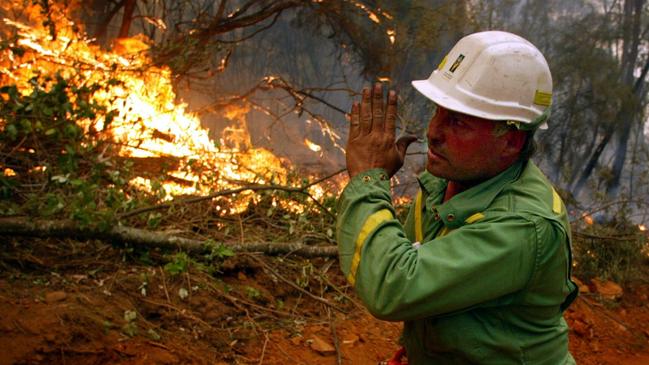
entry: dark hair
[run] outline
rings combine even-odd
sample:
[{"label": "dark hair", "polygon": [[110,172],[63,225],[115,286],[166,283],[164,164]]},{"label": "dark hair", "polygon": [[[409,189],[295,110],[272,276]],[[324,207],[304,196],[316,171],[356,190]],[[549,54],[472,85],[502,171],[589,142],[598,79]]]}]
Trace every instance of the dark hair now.
[{"label": "dark hair", "polygon": [[519,156],[519,161],[527,162],[537,151],[537,144],[534,139],[535,131],[536,130],[526,131],[526,140],[524,144],[521,149]]}]

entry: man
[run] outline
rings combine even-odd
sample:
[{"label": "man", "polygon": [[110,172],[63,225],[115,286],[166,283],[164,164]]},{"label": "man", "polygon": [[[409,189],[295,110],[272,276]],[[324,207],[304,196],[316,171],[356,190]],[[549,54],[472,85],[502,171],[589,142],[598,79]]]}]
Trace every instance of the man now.
[{"label": "man", "polygon": [[350,117],[351,124],[347,152],[347,167],[351,180],[340,197],[337,232],[342,270],[370,312],[378,318],[404,322],[402,342],[409,364],[574,364],[568,349],[568,328],[561,314],[577,295],[576,287],[570,280],[570,232],[565,207],[552,186],[529,158],[534,130],[545,127],[550,111],[552,81],[548,65],[541,53],[528,41],[511,33],[490,31],[470,35],[459,41],[427,80],[414,81],[413,86],[437,105],[427,130],[428,150],[426,170],[418,179],[421,187],[404,225],[397,221],[391,201],[389,180],[402,165],[407,147],[415,138],[406,136],[395,143],[396,93],[390,90],[385,105],[381,84],[363,90],[361,102],[353,105]]}]

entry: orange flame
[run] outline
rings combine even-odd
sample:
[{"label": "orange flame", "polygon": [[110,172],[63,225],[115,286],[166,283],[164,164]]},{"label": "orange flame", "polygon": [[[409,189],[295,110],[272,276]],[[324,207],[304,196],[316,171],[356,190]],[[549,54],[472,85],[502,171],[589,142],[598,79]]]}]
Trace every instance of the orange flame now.
[{"label": "orange flame", "polygon": [[323,149],[322,148],[320,145],[316,144],[309,140],[310,139],[305,138],[304,141],[305,145],[311,150],[315,152],[319,152]]},{"label": "orange flame", "polygon": [[[198,116],[187,111],[187,103],[178,102],[172,83],[172,74],[170,68],[153,66],[148,54],[150,40],[143,35],[117,40],[112,51],[105,51],[92,44],[79,25],[73,23],[65,10],[52,3],[49,15],[57,30],[54,38],[46,26],[38,4],[22,9],[22,2],[1,5],[5,11],[12,6],[21,7],[20,11],[27,16],[20,19],[4,19],[4,23],[19,36],[16,46],[27,50],[24,54],[14,53],[10,47],[0,52],[0,83],[5,84],[16,84],[20,92],[29,93],[29,80],[38,74],[60,73],[64,78],[78,75],[80,82],[95,83],[107,86],[94,95],[95,101],[116,108],[117,114],[109,126],[102,119],[81,121],[82,126],[111,134],[118,145],[122,145],[119,155],[133,158],[152,158],[169,156],[179,161],[175,170],[166,172],[172,179],[163,183],[168,199],[175,195],[194,194],[206,194],[212,191],[239,186],[242,182],[264,184],[287,184],[287,162],[279,158],[266,149],[252,147],[245,119],[249,108],[233,105],[228,107],[223,114],[235,124],[225,129],[218,143],[209,138],[209,131],[201,126]],[[144,177],[138,177],[130,182],[143,189],[150,189],[152,182]],[[234,211],[244,210],[248,202],[244,201],[234,205]],[[313,186],[312,193],[317,197],[323,196],[324,192]],[[301,207],[279,202],[285,207],[300,211]],[[5,170],[5,175],[12,172]]]}]

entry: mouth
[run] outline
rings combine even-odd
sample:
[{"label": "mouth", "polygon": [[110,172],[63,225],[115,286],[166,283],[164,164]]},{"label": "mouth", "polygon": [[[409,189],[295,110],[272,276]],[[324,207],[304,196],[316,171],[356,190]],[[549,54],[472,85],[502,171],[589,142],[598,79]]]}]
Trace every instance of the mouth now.
[{"label": "mouth", "polygon": [[446,160],[446,158],[438,152],[436,152],[432,149],[428,149],[428,153],[427,155],[429,160]]}]

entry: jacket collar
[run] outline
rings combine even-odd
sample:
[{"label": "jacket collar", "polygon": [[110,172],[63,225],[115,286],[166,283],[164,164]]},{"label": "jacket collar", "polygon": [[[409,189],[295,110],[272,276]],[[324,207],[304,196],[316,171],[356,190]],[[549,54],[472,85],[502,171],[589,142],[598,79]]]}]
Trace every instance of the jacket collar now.
[{"label": "jacket collar", "polygon": [[472,215],[483,211],[490,206],[493,201],[504,188],[519,177],[526,164],[523,162],[516,162],[504,171],[497,175],[454,196],[446,202],[442,203],[443,196],[448,182],[445,180],[434,176],[427,171],[423,172],[418,178],[419,184],[426,194],[426,209],[434,214],[439,214],[440,219],[444,222],[445,226],[452,228],[456,228],[465,224],[465,220]]}]

